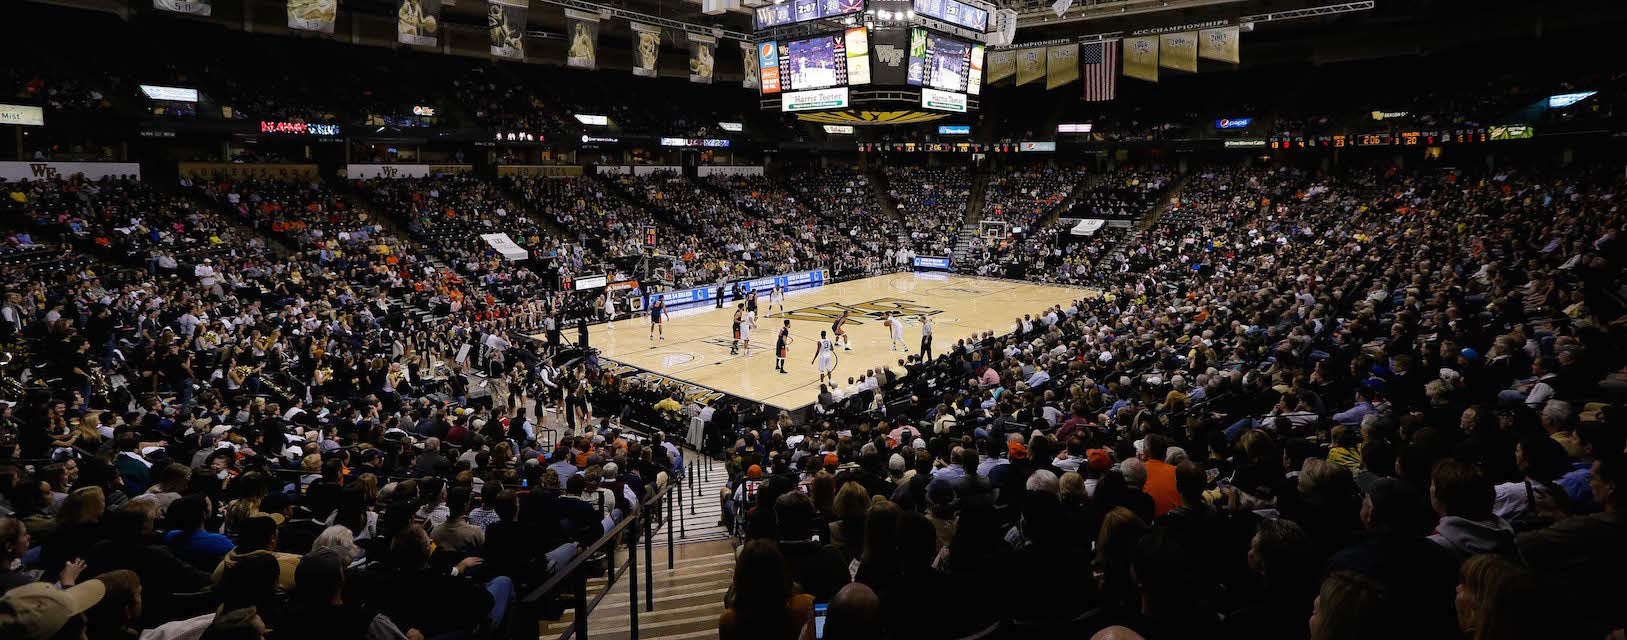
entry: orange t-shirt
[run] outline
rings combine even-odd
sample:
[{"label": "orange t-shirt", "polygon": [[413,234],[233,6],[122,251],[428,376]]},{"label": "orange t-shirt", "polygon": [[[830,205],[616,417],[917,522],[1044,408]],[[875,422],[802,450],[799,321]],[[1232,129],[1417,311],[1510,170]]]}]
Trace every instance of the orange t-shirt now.
[{"label": "orange t-shirt", "polygon": [[1144,492],[1153,498],[1155,505],[1155,517],[1159,517],[1180,506],[1181,502],[1176,486],[1175,467],[1160,460],[1148,460],[1145,464],[1147,471],[1147,479],[1143,488]]}]

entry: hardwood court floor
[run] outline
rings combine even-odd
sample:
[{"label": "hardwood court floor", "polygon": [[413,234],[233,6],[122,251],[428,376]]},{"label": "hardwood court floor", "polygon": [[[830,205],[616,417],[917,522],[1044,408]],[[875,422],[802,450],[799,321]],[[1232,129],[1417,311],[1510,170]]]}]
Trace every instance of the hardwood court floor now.
[{"label": "hardwood court floor", "polygon": [[[905,341],[912,354],[920,347],[920,325],[913,316],[925,313],[933,318],[935,356],[952,347],[957,340],[990,330],[999,335],[1010,331],[1016,318],[1025,313],[1037,314],[1049,306],[1068,303],[1087,294],[1082,289],[936,273],[904,272],[795,291],[787,294],[784,315],[768,309],[766,292],[759,300],[757,330],[752,333],[752,357],[729,355],[733,300],[720,310],[709,306],[672,312],[665,325],[665,340],[649,340],[649,320],[644,316],[590,327],[590,343],[604,358],[781,408],[794,409],[814,401],[818,393],[818,370],[812,361],[820,331],[827,330],[844,307],[852,312],[847,328],[853,350],[837,349],[836,374],[841,383],[872,368],[894,365],[907,354],[889,350],[891,336],[880,320],[884,312],[901,311],[906,317]],[[785,375],[775,371],[773,351],[778,328],[789,317],[794,341],[790,346]]]}]

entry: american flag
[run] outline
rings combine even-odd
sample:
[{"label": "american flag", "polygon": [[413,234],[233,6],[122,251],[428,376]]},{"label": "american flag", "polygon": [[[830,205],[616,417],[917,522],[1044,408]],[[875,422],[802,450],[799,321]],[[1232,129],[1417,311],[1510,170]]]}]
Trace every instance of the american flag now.
[{"label": "american flag", "polygon": [[1109,42],[1082,45],[1080,55],[1083,69],[1084,101],[1108,101],[1116,98],[1116,87],[1118,52],[1116,43]]}]

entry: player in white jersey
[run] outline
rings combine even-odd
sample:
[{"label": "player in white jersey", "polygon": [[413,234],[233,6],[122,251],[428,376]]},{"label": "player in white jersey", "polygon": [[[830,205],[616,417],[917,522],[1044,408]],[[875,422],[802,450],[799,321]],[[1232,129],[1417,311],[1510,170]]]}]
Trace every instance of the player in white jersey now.
[{"label": "player in white jersey", "polygon": [[785,311],[784,301],[785,297],[785,292],[782,287],[777,285],[770,291],[768,309],[771,314],[776,305],[782,315]]},{"label": "player in white jersey", "polygon": [[810,364],[817,364],[820,374],[820,383],[828,382],[834,383],[835,379],[832,374],[836,362],[834,346],[826,331],[821,331],[820,336],[816,349],[816,355]]},{"label": "player in white jersey", "polygon": [[897,350],[901,348],[906,353],[908,353],[907,343],[904,340],[904,324],[903,319],[900,313],[894,312],[884,321],[890,330],[891,336],[890,350]]},{"label": "player in white jersey", "polygon": [[743,344],[745,357],[751,357],[750,345],[751,337],[751,332],[756,328],[756,312],[753,310],[748,310],[745,314],[740,329],[740,336]]}]

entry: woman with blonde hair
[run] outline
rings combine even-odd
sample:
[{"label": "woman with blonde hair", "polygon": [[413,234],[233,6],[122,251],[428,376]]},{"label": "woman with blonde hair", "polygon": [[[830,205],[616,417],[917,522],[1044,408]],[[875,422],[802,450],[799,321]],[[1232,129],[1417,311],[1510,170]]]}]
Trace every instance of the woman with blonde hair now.
[{"label": "woman with blonde hair", "polygon": [[[55,531],[41,544],[38,565],[45,575],[71,574],[76,577],[79,569],[83,569],[85,564],[81,559],[95,543],[103,539],[101,523],[106,507],[106,496],[101,487],[91,486],[75,490],[67,496],[57,514]],[[65,567],[71,571],[64,572]]]},{"label": "woman with blonde hair", "polygon": [[837,492],[832,507],[834,518],[830,526],[832,543],[842,551],[846,559],[851,561],[861,556],[864,536],[866,514],[870,506],[870,500],[868,492],[860,483],[851,481],[844,484]]},{"label": "woman with blonde hair", "polygon": [[224,531],[229,534],[236,531],[239,526],[248,519],[260,513],[260,504],[268,492],[265,476],[259,472],[248,472],[235,479],[230,485],[236,497],[227,503],[224,510]]},{"label": "woman with blonde hair", "polygon": [[1540,637],[1551,631],[1539,611],[1541,598],[1530,570],[1497,554],[1480,554],[1466,560],[1460,570],[1461,581],[1456,588],[1455,606],[1459,628],[1469,640],[1509,640]]},{"label": "woman with blonde hair", "polygon": [[1313,603],[1313,610],[1308,622],[1310,640],[1379,640],[1399,631],[1391,616],[1386,615],[1388,608],[1387,597],[1379,583],[1364,575],[1350,571],[1339,571],[1331,574],[1323,581],[1318,596]]}]

